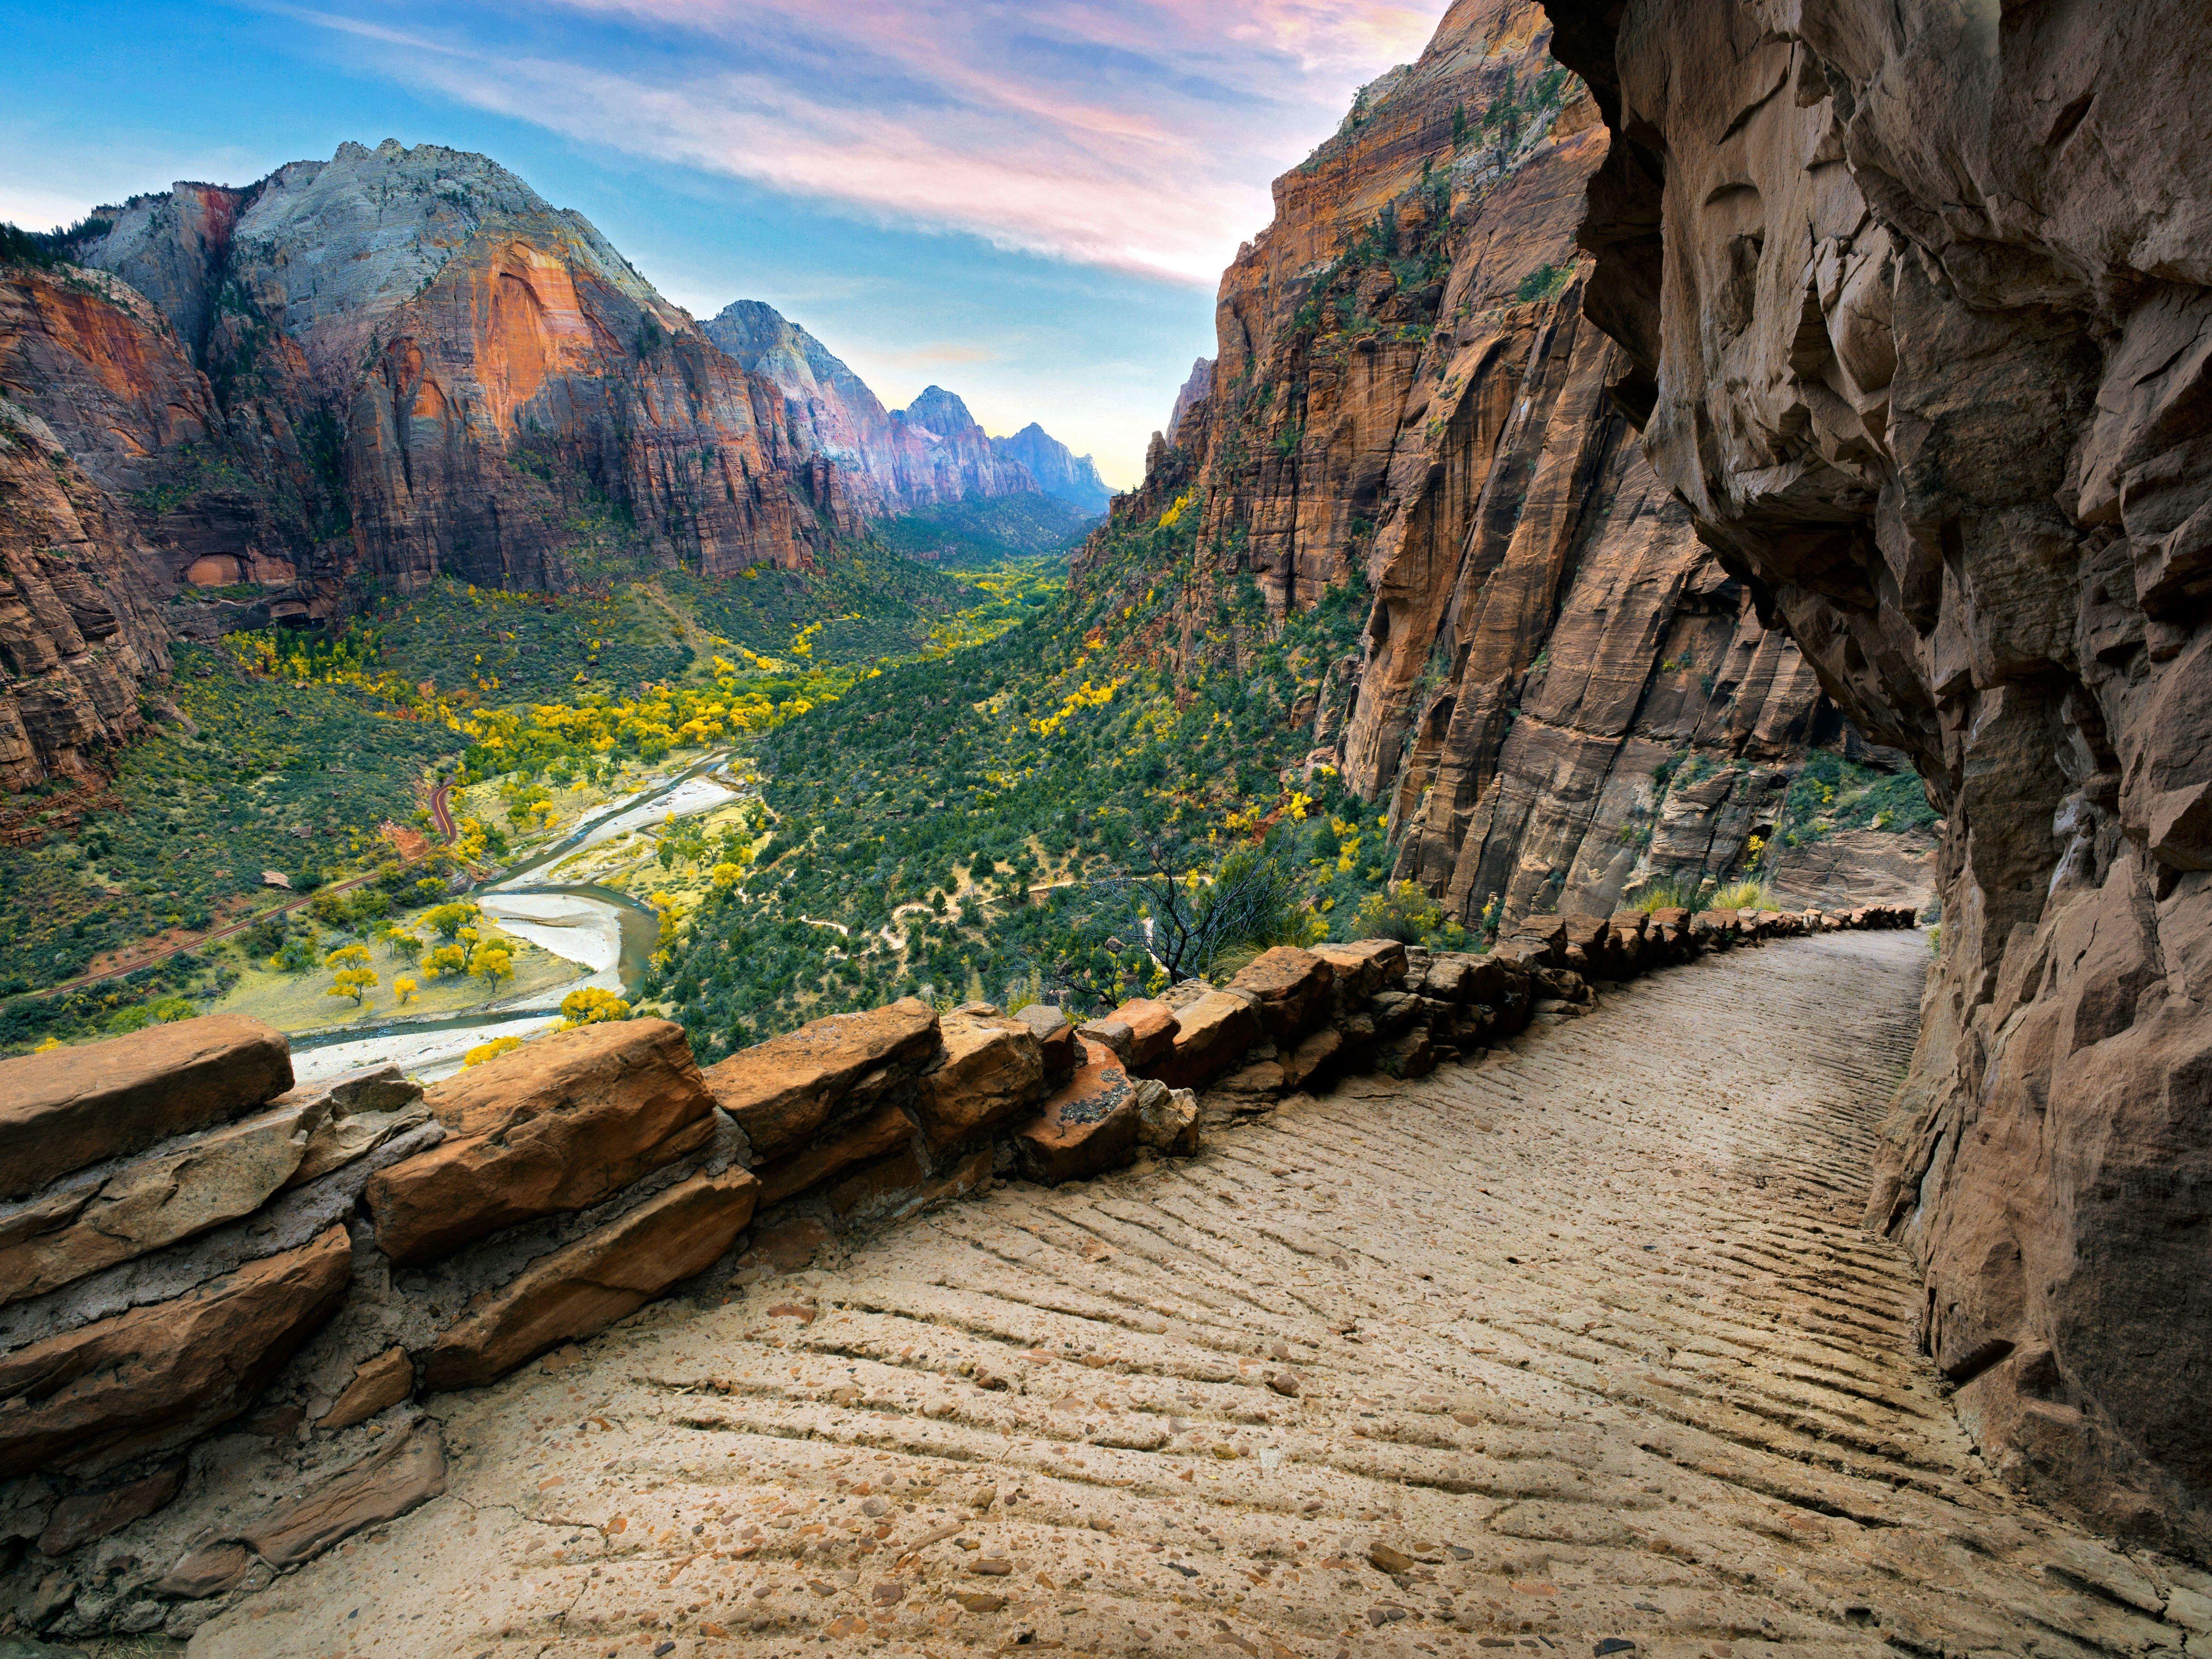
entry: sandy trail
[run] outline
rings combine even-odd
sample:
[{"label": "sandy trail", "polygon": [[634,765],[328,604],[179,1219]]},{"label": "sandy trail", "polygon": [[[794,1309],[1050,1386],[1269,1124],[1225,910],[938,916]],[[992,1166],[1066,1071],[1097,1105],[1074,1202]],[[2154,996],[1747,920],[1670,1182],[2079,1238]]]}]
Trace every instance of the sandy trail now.
[{"label": "sandy trail", "polygon": [[1609,994],[1596,1015],[1530,1032],[1511,1053],[1406,1085],[1368,1079],[1219,1139],[1201,1158],[1058,1191],[1013,1186],[899,1227],[830,1262],[706,1306],[669,1303],[483,1392],[433,1400],[454,1455],[447,1496],[321,1559],[199,1633],[195,1656],[693,1656],[875,1650],[941,1656],[1018,1646],[1103,1655],[1615,1654],[2100,1654],[2177,1645],[2178,1632],[2085,1586],[2126,1565],[2002,1486],[1978,1462],[1911,1340],[1915,1277],[1856,1224],[1876,1117],[1908,1058],[1928,951],[1918,934],[1842,934],[1713,958]]}]

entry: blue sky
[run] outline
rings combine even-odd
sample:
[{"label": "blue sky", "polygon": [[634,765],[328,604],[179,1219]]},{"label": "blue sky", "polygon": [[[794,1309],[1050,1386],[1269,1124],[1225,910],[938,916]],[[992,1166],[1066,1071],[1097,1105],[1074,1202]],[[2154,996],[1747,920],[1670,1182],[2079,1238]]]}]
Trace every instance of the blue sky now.
[{"label": "blue sky", "polygon": [[0,218],[42,228],[182,177],[243,185],[286,161],[328,155],[342,140],[434,142],[489,153],[557,204],[583,211],[670,297],[702,317],[734,298],[764,299],[816,333],[896,407],[933,380],[957,392],[994,433],[1037,421],[1127,485],[1194,357],[1212,354],[1213,286],[1237,246],[1268,220],[1267,183],[1333,130],[1357,86],[1418,52],[1443,8],[1437,0],[331,0],[300,5],[0,0]]}]

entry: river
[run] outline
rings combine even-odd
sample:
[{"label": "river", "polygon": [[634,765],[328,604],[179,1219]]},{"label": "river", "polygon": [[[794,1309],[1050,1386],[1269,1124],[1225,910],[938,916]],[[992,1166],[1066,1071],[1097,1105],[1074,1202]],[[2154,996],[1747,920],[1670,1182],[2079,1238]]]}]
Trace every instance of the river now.
[{"label": "river", "polygon": [[463,1015],[385,1023],[295,1037],[292,1042],[294,1072],[298,1083],[319,1081],[363,1067],[394,1064],[421,1080],[432,1081],[459,1070],[466,1050],[499,1036],[533,1037],[557,1024],[562,998],[582,987],[601,987],[635,1001],[659,938],[659,915],[624,893],[592,884],[534,884],[529,877],[574,853],[665,817],[683,817],[712,810],[738,797],[709,777],[731,758],[726,752],[714,755],[582,822],[565,837],[478,884],[470,895],[506,932],[580,966],[585,976]]}]

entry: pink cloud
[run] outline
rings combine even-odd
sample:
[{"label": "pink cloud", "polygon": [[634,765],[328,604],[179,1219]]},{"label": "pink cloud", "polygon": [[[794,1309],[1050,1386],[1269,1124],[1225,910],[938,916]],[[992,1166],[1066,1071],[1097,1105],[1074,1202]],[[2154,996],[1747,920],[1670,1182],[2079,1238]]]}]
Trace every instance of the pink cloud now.
[{"label": "pink cloud", "polygon": [[513,51],[495,7],[446,7],[434,28],[408,29],[324,12],[313,19],[350,36],[388,70],[462,100],[639,156],[739,178],[888,222],[975,234],[999,246],[1063,259],[1210,283],[1237,243],[1267,220],[1269,179],[1332,129],[1358,84],[1418,53],[1437,17],[1431,7],[1292,0],[1066,0],[956,4],[951,0],[846,0],[831,11],[811,0],[561,0],[530,9],[527,51]]}]

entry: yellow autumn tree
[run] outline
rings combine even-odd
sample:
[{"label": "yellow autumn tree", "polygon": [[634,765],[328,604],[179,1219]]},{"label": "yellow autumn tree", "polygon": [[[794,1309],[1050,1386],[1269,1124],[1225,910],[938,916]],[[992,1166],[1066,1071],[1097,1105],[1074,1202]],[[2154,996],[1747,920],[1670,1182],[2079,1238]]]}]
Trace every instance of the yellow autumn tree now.
[{"label": "yellow autumn tree", "polygon": [[362,1006],[379,982],[379,976],[373,969],[364,967],[342,968],[336,973],[332,985],[326,989],[325,995],[349,997],[356,1006]]}]

